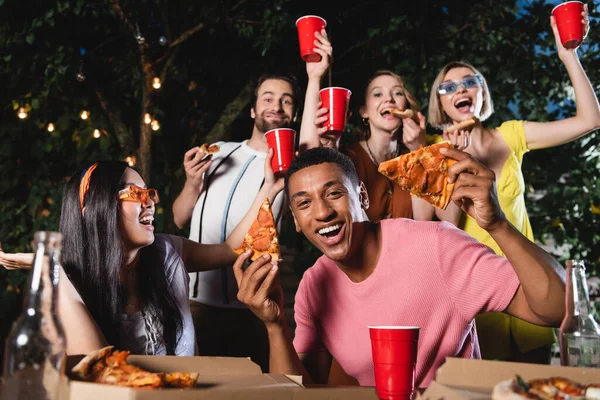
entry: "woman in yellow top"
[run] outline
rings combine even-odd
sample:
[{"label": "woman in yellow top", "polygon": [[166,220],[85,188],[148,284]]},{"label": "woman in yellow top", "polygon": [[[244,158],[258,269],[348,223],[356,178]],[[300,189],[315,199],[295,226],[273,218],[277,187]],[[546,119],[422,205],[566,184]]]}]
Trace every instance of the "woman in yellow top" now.
[{"label": "woman in yellow top", "polygon": [[[530,150],[547,148],[560,145],[578,138],[600,127],[600,109],[596,95],[579,61],[576,49],[566,49],[561,44],[555,22],[551,16],[551,24],[555,38],[559,58],[565,66],[575,92],[576,102],[576,115],[567,119],[543,123],[527,121],[507,121],[497,128],[487,128],[478,123],[471,131],[471,145],[465,150],[495,172],[500,205],[510,223],[532,241],[533,234],[525,206],[524,192],[525,188],[521,167],[524,154]],[[432,85],[428,118],[431,124],[442,129],[477,116],[483,122],[493,113],[493,104],[485,78],[476,68],[465,62],[451,62],[442,68]],[[492,313],[476,318],[477,330],[483,358],[548,363],[550,359],[550,349],[556,338],[552,329],[534,326],[502,313]],[[461,220],[460,226],[468,233],[500,254],[502,253],[494,240],[465,214]],[[587,6],[582,16],[584,24],[588,27]]]}]

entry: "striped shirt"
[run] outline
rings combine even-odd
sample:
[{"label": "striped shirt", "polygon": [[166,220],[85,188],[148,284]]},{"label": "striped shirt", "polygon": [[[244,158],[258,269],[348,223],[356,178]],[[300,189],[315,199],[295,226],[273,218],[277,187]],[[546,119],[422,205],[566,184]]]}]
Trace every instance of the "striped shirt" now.
[{"label": "striped shirt", "polygon": [[517,276],[509,262],[450,223],[444,222],[420,222],[400,218],[381,221],[382,238],[380,258],[372,274],[362,282],[355,283],[331,260],[323,256],[303,275],[295,299],[295,315],[296,325],[294,347],[299,354],[327,349],[347,373],[355,378],[364,386],[375,386],[371,344],[368,325],[399,325],[420,327],[416,371],[416,387],[426,387],[435,376],[435,372],[447,357],[481,358],[473,318],[479,313],[487,311],[503,311],[509,305],[519,285]]},{"label": "striped shirt", "polygon": [[[196,204],[192,215],[189,239],[204,244],[216,244],[223,243],[249,210],[264,181],[264,165],[266,153],[253,150],[245,141],[241,143],[229,142],[218,142],[221,151],[213,155],[213,162],[204,177],[204,188]],[[237,285],[231,268],[224,269],[190,274],[189,298],[200,303],[219,307],[236,308],[246,307],[237,300]],[[282,215],[283,191],[276,196],[272,206],[273,213],[280,228]]]}]

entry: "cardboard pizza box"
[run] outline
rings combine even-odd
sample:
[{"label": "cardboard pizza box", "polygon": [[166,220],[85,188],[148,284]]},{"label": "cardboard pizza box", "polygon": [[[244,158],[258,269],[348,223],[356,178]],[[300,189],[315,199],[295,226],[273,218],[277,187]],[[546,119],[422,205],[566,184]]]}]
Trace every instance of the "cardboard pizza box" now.
[{"label": "cardboard pizza box", "polygon": [[[198,387],[191,389],[137,389],[72,380],[68,381],[69,393],[68,400],[139,400],[162,399],[176,400],[198,398],[200,391],[202,398],[229,398],[226,392],[232,393],[249,391],[256,392],[274,388],[283,389],[303,388],[301,376],[295,376],[272,374],[263,374],[259,366],[247,358],[221,357],[150,356],[149,356],[132,355],[127,358],[129,363],[154,372],[199,372]],[[71,369],[83,356],[69,356],[67,360],[67,372]],[[208,397],[211,392],[216,392]]]},{"label": "cardboard pizza box", "polygon": [[489,399],[496,384],[502,381],[512,379],[517,373],[525,380],[537,378],[547,378],[553,376],[559,376],[571,379],[582,384],[600,383],[600,369],[590,368],[580,368],[498,361],[450,358],[438,369],[435,379],[423,393],[417,396],[421,400],[438,400],[442,398],[446,400]]}]

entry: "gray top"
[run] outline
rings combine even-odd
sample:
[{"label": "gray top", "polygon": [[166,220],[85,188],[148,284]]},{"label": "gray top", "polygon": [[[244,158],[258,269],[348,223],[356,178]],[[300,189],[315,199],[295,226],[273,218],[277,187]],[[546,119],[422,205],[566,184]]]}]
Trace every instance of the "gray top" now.
[{"label": "gray top", "polygon": [[[174,353],[179,356],[195,356],[195,332],[188,301],[188,286],[189,278],[182,259],[183,241],[181,237],[164,234],[156,234],[154,243],[159,249],[160,258],[163,263],[168,281],[175,296],[177,304],[182,315],[182,331]],[[132,354],[153,355],[166,355],[166,348],[162,339],[158,334],[160,328],[149,313],[142,310],[132,315],[122,314],[119,335],[120,348],[129,350]]]}]

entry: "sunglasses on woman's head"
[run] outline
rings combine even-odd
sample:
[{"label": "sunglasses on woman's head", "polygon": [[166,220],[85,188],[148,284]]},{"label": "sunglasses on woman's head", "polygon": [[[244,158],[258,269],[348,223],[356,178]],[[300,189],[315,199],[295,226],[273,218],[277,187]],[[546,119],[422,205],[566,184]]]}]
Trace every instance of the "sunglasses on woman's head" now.
[{"label": "sunglasses on woman's head", "polygon": [[118,194],[120,200],[128,201],[141,202],[146,202],[148,199],[153,201],[156,205],[159,201],[159,197],[157,189],[144,189],[137,186],[131,185],[126,188],[119,191]]},{"label": "sunglasses on woman's head", "polygon": [[438,94],[442,95],[449,94],[456,92],[456,91],[460,85],[465,89],[475,88],[481,86],[482,82],[481,76],[477,75],[470,75],[465,77],[460,81],[445,81],[440,84],[437,89]]}]

